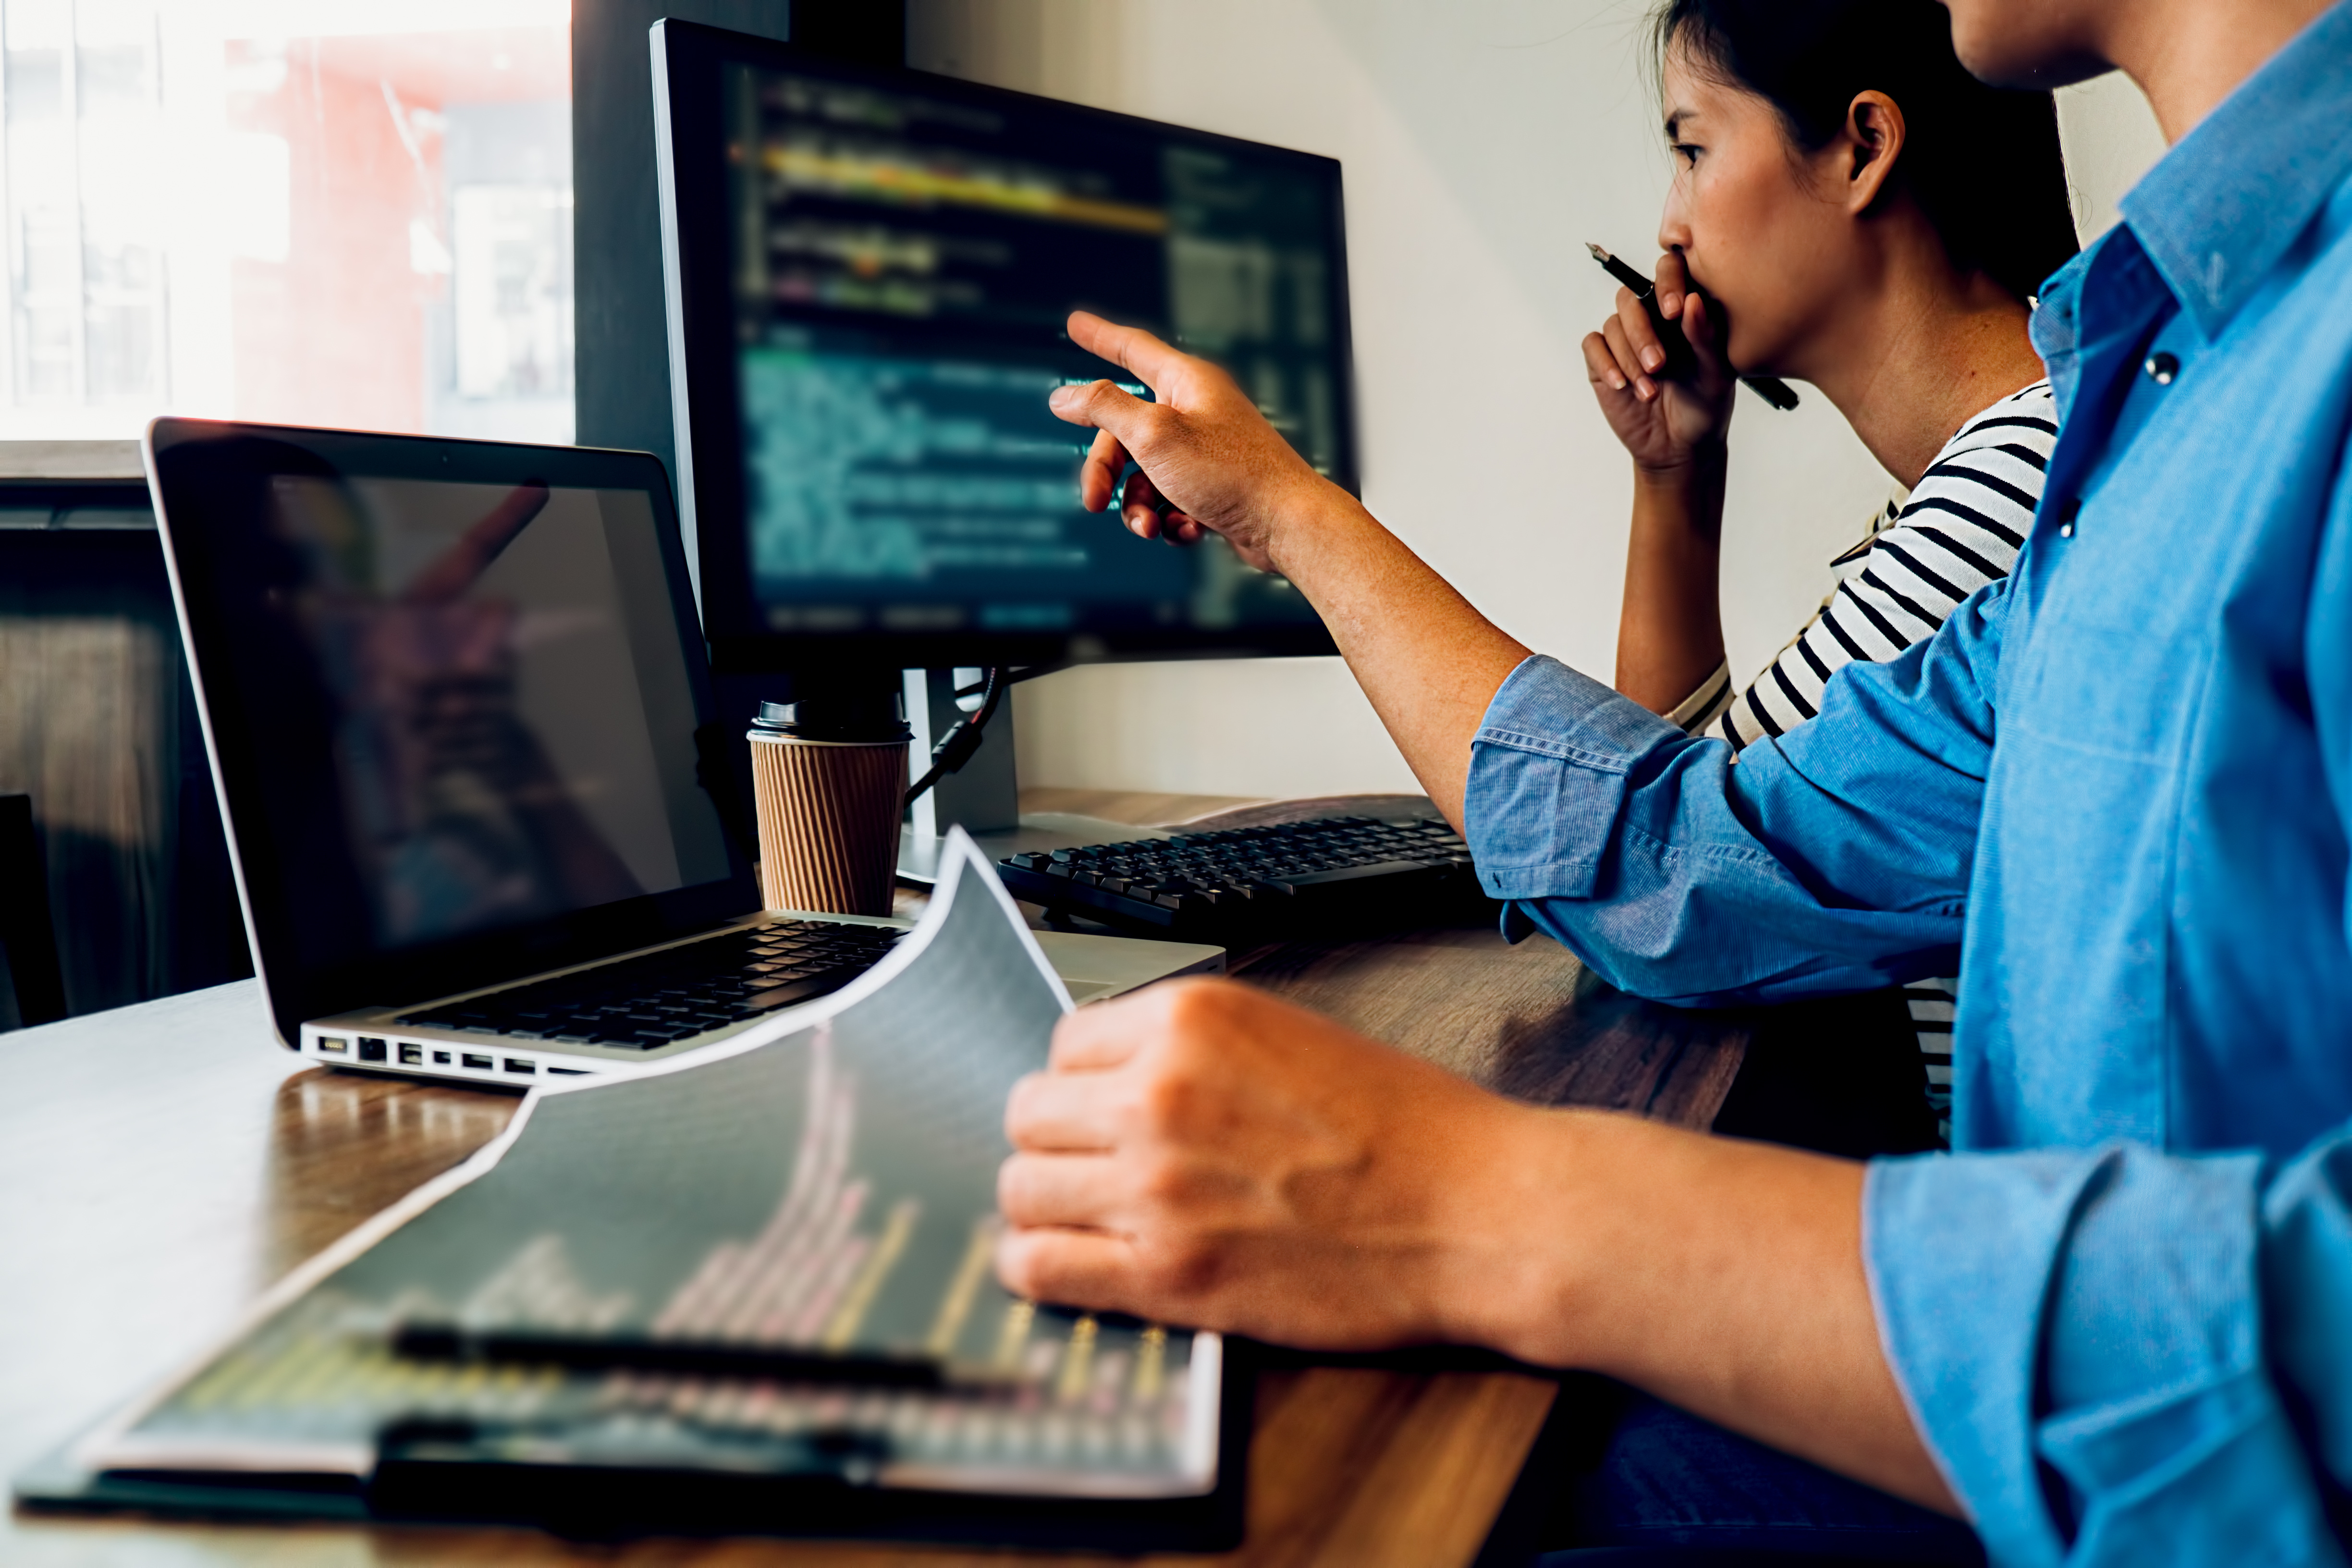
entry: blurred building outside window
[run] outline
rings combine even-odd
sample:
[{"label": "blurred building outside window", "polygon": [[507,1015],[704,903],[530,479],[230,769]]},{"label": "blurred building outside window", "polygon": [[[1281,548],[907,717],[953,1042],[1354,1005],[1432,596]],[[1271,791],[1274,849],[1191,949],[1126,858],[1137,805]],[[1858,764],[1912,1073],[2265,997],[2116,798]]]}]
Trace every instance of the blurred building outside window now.
[{"label": "blurred building outside window", "polygon": [[5,218],[6,310],[0,313],[0,439],[126,438],[157,413],[568,443],[573,429],[569,0],[0,0],[0,218]]}]

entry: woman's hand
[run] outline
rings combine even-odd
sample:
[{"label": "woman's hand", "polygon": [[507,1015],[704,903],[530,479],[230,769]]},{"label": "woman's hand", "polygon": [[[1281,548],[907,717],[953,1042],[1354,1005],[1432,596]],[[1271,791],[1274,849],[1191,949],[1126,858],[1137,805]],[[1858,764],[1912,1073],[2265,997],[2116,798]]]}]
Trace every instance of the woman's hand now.
[{"label": "woman's hand", "polygon": [[1696,461],[1720,452],[1732,413],[1738,377],[1722,355],[1720,327],[1705,299],[1691,289],[1686,266],[1677,252],[1660,258],[1654,285],[1662,315],[1681,322],[1696,364],[1685,379],[1663,380],[1666,353],[1643,303],[1630,289],[1619,289],[1616,313],[1582,342],[1589,374],[1602,412],[1640,469],[1658,475],[1689,470]]},{"label": "woman's hand", "polygon": [[[1148,332],[1079,311],[1067,320],[1072,342],[1132,373],[1150,388],[1158,401],[1145,403],[1107,380],[1056,389],[1049,403],[1057,417],[1098,430],[1080,473],[1081,501],[1087,510],[1103,510],[1117,500],[1125,526],[1140,537],[1189,545],[1213,531],[1223,536],[1249,565],[1275,571],[1276,535],[1284,515],[1316,490],[1332,489],[1283,438],[1223,369],[1170,347]],[[1118,484],[1131,457],[1139,471]]]}]

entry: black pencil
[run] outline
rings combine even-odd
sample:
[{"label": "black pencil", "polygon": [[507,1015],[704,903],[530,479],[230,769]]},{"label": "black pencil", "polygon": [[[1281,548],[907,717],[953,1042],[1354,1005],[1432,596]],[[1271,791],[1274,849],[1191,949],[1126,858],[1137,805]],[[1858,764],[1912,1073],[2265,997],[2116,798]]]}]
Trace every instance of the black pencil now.
[{"label": "black pencil", "polygon": [[[1641,300],[1667,354],[1667,374],[1686,373],[1691,364],[1688,342],[1678,321],[1668,321],[1660,311],[1655,297],[1654,282],[1597,244],[1587,242],[1588,249],[1610,275]],[[1777,378],[1762,376],[1740,376],[1740,381],[1775,409],[1794,409],[1799,400],[1794,390]]]}]

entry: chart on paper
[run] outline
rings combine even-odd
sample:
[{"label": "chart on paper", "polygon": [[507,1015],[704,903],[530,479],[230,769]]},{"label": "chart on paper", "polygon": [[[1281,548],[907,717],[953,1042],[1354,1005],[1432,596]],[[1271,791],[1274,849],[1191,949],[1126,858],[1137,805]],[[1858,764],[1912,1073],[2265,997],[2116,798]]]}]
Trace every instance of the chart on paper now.
[{"label": "chart on paper", "polygon": [[343,1266],[203,1369],[114,1441],[117,1456],[169,1456],[175,1464],[268,1453],[279,1462],[364,1468],[383,1435],[429,1423],[492,1452],[563,1453],[582,1461],[801,1468],[851,1461],[875,1479],[929,1486],[1177,1496],[1203,1486],[1202,1421],[1213,1421],[1214,1381],[1192,1335],[1043,1309],[1005,1293],[994,1277],[994,1172],[1006,1152],[1000,1118],[1012,1082],[1041,1064],[1062,1004],[989,889],[966,886],[900,974],[813,1028],[682,1070],[542,1096],[498,1163]]}]

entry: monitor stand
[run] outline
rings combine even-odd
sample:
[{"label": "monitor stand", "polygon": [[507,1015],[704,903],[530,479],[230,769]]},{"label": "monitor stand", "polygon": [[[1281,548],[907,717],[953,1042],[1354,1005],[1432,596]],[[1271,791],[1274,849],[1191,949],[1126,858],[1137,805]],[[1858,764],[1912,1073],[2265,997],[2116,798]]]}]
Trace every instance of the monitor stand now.
[{"label": "monitor stand", "polygon": [[[1064,813],[1022,813],[1019,809],[1013,705],[1009,693],[987,725],[982,744],[961,771],[942,779],[914,804],[901,835],[898,879],[924,886],[936,884],[942,836],[950,826],[961,826],[992,861],[1017,853],[1089,844],[1173,837],[1162,830]],[[962,715],[954,695],[959,688],[977,684],[983,672],[971,668],[950,670],[908,670],[904,673],[907,716],[914,733],[911,764],[917,775],[925,768],[932,744]]]}]

